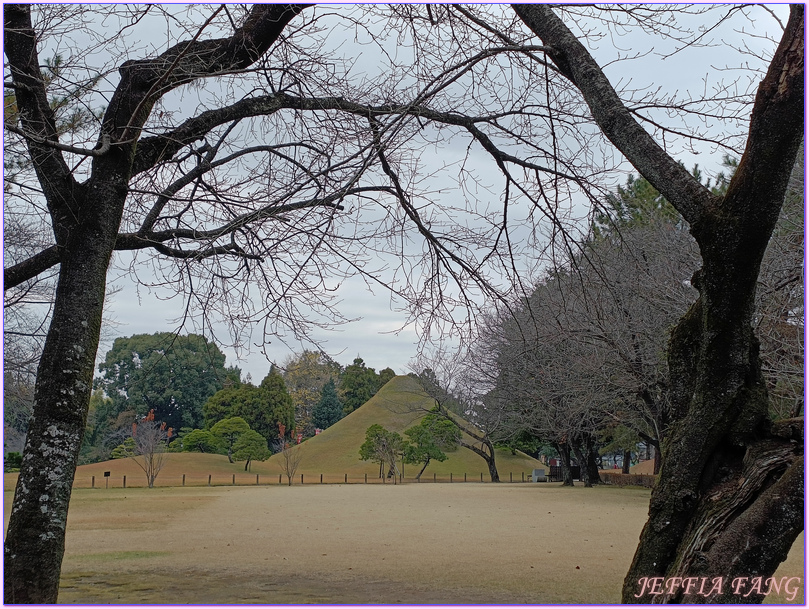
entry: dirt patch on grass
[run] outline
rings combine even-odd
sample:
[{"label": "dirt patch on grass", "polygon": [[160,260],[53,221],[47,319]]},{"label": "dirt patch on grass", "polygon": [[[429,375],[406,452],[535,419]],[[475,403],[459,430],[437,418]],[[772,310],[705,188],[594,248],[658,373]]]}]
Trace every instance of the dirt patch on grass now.
[{"label": "dirt patch on grass", "polygon": [[[649,492],[641,489],[585,488],[564,489],[554,485],[467,484],[335,485],[153,489],[75,490],[70,512],[60,603],[274,603],[464,603],[619,603],[621,586],[647,513]],[[798,555],[790,558],[789,574],[803,576],[802,537]]]}]

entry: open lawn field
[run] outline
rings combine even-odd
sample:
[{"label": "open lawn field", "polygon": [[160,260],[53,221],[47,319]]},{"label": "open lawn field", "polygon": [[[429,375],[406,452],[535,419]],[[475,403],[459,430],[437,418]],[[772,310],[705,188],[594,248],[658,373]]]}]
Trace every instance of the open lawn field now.
[{"label": "open lawn field", "polygon": [[[70,509],[60,603],[351,603],[617,603],[621,586],[646,515],[649,491],[641,489],[593,488],[562,488],[557,484],[409,484],[399,485],[325,485],[103,489],[75,489]],[[778,574],[803,577],[803,535]],[[4,501],[6,525],[13,493],[6,491]],[[794,602],[803,600],[803,587]]]}]

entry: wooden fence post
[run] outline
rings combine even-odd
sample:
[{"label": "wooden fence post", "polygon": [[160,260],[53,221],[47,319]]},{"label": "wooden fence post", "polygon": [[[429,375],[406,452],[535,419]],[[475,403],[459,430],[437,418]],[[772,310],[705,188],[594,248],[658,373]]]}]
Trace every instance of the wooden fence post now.
[{"label": "wooden fence post", "polygon": [[467,475],[468,474],[464,473],[464,482],[467,482]]},{"label": "wooden fence post", "polygon": [[365,473],[365,484],[367,484],[367,473]]},{"label": "wooden fence post", "polygon": [[279,485],[282,484],[282,474],[279,474]]},{"label": "wooden fence post", "polygon": [[434,482],[436,482],[436,473],[434,473]]},{"label": "wooden fence post", "polygon": [[[344,476],[344,483],[347,484],[347,473],[345,473]],[[367,473],[366,475],[366,482],[367,480]]]},{"label": "wooden fence post", "polygon": [[510,474],[510,482],[513,482],[513,475],[511,471]]},{"label": "wooden fence post", "polygon": [[483,474],[481,471],[480,476],[480,481],[482,484],[483,480]]},{"label": "wooden fence post", "polygon": [[210,474],[209,473],[208,480],[208,486],[211,486],[211,479],[212,475]]},{"label": "wooden fence post", "polygon": [[256,477],[256,485],[259,485],[259,474],[257,474]]},{"label": "wooden fence post", "polygon": [[182,477],[182,486],[185,486],[186,478],[186,474],[183,474]]},{"label": "wooden fence post", "polygon": [[123,488],[126,488],[126,475],[124,475],[123,478]]},{"label": "wooden fence post", "polygon": [[454,474],[450,473],[450,483],[454,482],[453,481],[453,475]]},{"label": "wooden fence post", "polygon": [[305,475],[301,474],[301,483],[303,486],[304,482],[304,476]]},{"label": "wooden fence post", "polygon": [[233,474],[232,477],[232,485],[235,485],[235,474]]},{"label": "wooden fence post", "polygon": [[321,472],[320,477],[320,484],[323,484],[323,475]]},{"label": "wooden fence post", "polygon": [[95,488],[94,487],[95,476],[92,476],[91,484],[91,488]]}]

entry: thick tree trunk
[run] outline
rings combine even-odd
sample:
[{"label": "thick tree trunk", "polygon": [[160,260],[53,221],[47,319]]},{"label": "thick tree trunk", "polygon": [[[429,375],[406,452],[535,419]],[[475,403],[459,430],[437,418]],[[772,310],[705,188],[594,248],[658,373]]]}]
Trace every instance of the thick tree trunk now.
[{"label": "thick tree trunk", "polygon": [[592,435],[588,433],[584,435],[584,442],[586,466],[588,473],[588,477],[591,485],[604,483],[600,478],[599,467],[596,457],[597,452],[595,448],[595,443]]},{"label": "thick tree trunk", "polygon": [[488,438],[482,438],[481,440],[482,448],[474,444],[466,442],[462,440],[458,443],[462,446],[471,450],[483,458],[487,465],[489,472],[491,482],[499,482],[499,474],[496,465],[494,448]]},{"label": "thick tree trunk", "polygon": [[[759,266],[780,210],[804,126],[804,6],[791,5],[790,18],[754,103],[746,149],[724,198],[714,196],[687,172],[644,130],[621,100],[589,52],[547,5],[514,5],[514,10],[549,48],[547,52],[558,68],[581,92],[598,126],[631,163],[685,217],[700,248],[704,268],[692,279],[701,296],[672,333],[669,355],[672,396],[660,475],[651,497],[649,517],[624,585],[623,602],[760,602],[762,594],[740,597],[727,585],[716,594],[685,594],[675,578],[706,577],[732,581],[733,577],[771,576],[803,527],[803,424],[788,422],[771,426],[768,417],[768,399],[751,324]],[[665,584],[663,594],[650,594],[643,582],[659,577]]]},{"label": "thick tree trunk", "polygon": [[[168,91],[203,76],[247,67],[261,57],[304,5],[257,5],[230,38],[184,42],[169,49],[160,57],[126,62],[120,67],[120,81],[110,100],[102,122],[97,156],[92,157],[91,178],[79,185],[59,150],[42,142],[58,142],[59,135],[42,78],[37,48],[39,33],[34,31],[29,5],[4,5],[4,50],[13,82],[22,128],[34,136],[26,138],[29,154],[47,205],[56,243],[46,257],[48,263],[34,274],[61,263],[51,322],[37,373],[34,405],[4,548],[5,603],[56,603],[69,501],[87,414],[100,331],[108,265],[119,230],[140,132],[155,102]],[[162,147],[140,170],[155,164],[166,149]]]},{"label": "thick tree trunk", "polygon": [[490,457],[486,460],[489,471],[491,482],[500,482],[499,475],[496,465],[493,450]]},{"label": "thick tree trunk", "polygon": [[563,486],[574,486],[572,474],[571,462],[570,447],[567,442],[563,442],[554,445],[560,457],[560,462],[563,481]]},{"label": "thick tree trunk", "polygon": [[72,484],[85,427],[96,353],[99,340],[107,270],[116,231],[74,230],[63,251],[53,315],[37,374],[34,405],[4,548],[5,564],[5,603],[56,603],[61,565],[64,552],[64,536]]},{"label": "thick tree trunk", "polygon": [[665,457],[651,503],[649,519],[624,587],[624,601],[761,602],[763,593],[740,598],[727,585],[716,595],[685,595],[680,588],[652,599],[647,596],[636,597],[640,577],[677,577],[704,576],[731,580],[736,577],[771,576],[803,528],[803,452],[802,421],[771,424],[768,415],[769,402],[752,325],[756,284],[761,260],[779,213],[789,173],[801,140],[803,119],[803,7],[792,6],[789,24],[755,102],[747,148],[724,199],[705,209],[691,228],[703,255],[703,269],[695,275],[694,282],[700,293],[699,299],[673,332],[669,355],[673,392],[670,431],[664,443]]},{"label": "thick tree trunk", "polygon": [[622,467],[622,474],[630,474],[631,456],[631,451],[625,450],[623,454]]},{"label": "thick tree trunk", "polygon": [[572,442],[571,447],[580,466],[580,474],[585,488],[592,488],[592,484],[590,480],[589,473],[586,460],[578,442]]}]

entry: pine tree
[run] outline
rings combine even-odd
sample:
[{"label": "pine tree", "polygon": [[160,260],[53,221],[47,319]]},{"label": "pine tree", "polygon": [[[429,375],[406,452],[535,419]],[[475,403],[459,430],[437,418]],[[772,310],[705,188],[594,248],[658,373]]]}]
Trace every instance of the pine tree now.
[{"label": "pine tree", "polygon": [[341,403],[337,394],[334,381],[330,379],[323,388],[320,400],[313,410],[313,422],[316,427],[322,429],[326,429],[341,419],[343,415],[343,404]]},{"label": "pine tree", "polygon": [[260,433],[271,442],[275,441],[278,437],[278,422],[284,424],[289,430],[295,426],[295,410],[294,403],[286,387],[285,382],[278,369],[273,364],[268,374],[262,381],[259,388],[262,392],[260,409],[242,414],[254,430]]},{"label": "pine tree", "polygon": [[362,358],[356,357],[352,364],[345,368],[341,382],[341,387],[343,394],[344,414],[348,414],[361,406],[377,393],[379,381],[374,368],[367,368]]}]

